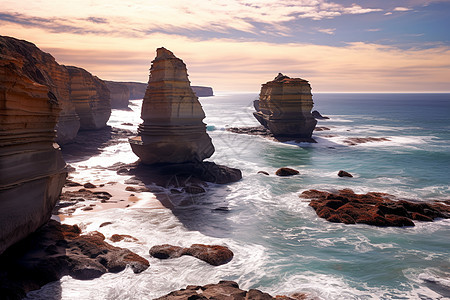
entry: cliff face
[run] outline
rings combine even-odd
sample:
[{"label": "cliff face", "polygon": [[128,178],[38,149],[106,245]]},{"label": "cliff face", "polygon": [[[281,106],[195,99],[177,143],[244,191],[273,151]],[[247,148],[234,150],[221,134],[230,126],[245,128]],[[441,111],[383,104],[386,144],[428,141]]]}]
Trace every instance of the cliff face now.
[{"label": "cliff face", "polygon": [[60,109],[58,123],[56,127],[57,133],[57,137],[56,141],[60,144],[64,144],[74,139],[80,127],[80,122],[75,110],[75,106],[70,102],[69,95],[69,75],[67,71],[63,66],[59,65],[51,55],[42,51],[33,44],[26,41],[14,39],[10,37],[0,36],[0,53],[17,59],[23,62],[22,71],[25,76],[32,78],[34,82],[41,84],[46,85],[58,100]]},{"label": "cliff face", "polygon": [[93,130],[105,127],[111,113],[110,93],[105,83],[101,80],[84,69],[72,66],[66,66],[70,79],[70,99],[75,106],[76,111],[80,119],[80,130]]},{"label": "cliff face", "polygon": [[[57,144],[54,143],[55,135],[54,129],[60,112],[59,100],[55,93],[60,91],[49,78],[50,69],[41,69],[37,67],[41,62],[35,56],[23,57],[29,54],[28,49],[34,45],[21,41],[11,41],[2,37],[0,41],[0,253],[13,244],[26,236],[48,221],[51,216],[51,212],[58,199],[67,174],[65,168],[65,164]],[[8,42],[19,46],[18,51],[20,55],[8,56]],[[53,72],[59,69],[55,65]]]},{"label": "cliff face", "polygon": [[130,95],[130,90],[126,84],[118,82],[110,81],[104,81],[106,84],[110,92],[111,108],[127,108],[129,103]]},{"label": "cliff face", "polygon": [[182,60],[175,57],[172,52],[164,48],[158,48],[156,57],[152,64],[149,81],[142,108],[141,117],[144,121],[139,127],[139,135],[130,139],[130,143],[133,151],[146,164],[196,162],[209,157],[215,152],[210,138],[206,132],[206,126],[202,121],[205,115],[201,106],[190,86],[187,73],[186,66]]},{"label": "cliff face", "polygon": [[[113,83],[122,84],[126,86],[127,86],[130,92],[130,95],[129,99],[132,100],[142,99],[144,98],[147,87],[147,83],[133,82],[115,82]],[[196,95],[198,97],[203,97],[214,96],[213,90],[212,87],[198,86],[191,86],[191,87],[193,91]]]},{"label": "cliff face", "polygon": [[205,97],[214,96],[213,90],[211,87],[197,86],[192,86],[192,88],[197,97]]},{"label": "cliff face", "polygon": [[290,136],[304,138],[310,138],[317,122],[311,113],[313,105],[311,90],[308,81],[298,78],[290,78],[280,73],[275,79],[262,85],[259,100],[255,101],[254,105],[257,112],[254,113],[255,118],[264,126],[270,130],[276,136]]}]

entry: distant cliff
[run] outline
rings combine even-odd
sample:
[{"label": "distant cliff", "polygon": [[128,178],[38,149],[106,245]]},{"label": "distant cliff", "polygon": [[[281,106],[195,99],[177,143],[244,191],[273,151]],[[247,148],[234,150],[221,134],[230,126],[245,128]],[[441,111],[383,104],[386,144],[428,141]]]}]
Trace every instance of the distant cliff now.
[{"label": "distant cliff", "polygon": [[130,89],[125,83],[110,81],[104,81],[106,84],[110,92],[111,108],[119,109],[122,108],[127,108],[129,103],[129,99],[131,99],[131,96]]},{"label": "distant cliff", "polygon": [[[130,94],[130,100],[142,99],[144,98],[147,86],[147,83],[135,82],[121,82],[107,81],[107,83],[111,83],[122,84],[128,87]],[[212,87],[196,86],[191,86],[192,90],[193,90],[197,97],[203,97],[214,96],[214,95]]]}]

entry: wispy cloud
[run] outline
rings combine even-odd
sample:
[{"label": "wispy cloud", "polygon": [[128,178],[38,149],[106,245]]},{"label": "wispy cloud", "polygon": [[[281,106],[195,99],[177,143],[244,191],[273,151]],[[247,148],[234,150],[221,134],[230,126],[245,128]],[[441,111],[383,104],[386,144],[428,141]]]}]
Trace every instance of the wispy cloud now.
[{"label": "wispy cloud", "polygon": [[412,10],[411,8],[403,7],[396,7],[395,6],[394,11],[404,12],[406,11],[410,11]]},{"label": "wispy cloud", "polygon": [[327,34],[332,35],[335,33],[336,28],[320,28],[316,30],[319,31],[319,32]]}]

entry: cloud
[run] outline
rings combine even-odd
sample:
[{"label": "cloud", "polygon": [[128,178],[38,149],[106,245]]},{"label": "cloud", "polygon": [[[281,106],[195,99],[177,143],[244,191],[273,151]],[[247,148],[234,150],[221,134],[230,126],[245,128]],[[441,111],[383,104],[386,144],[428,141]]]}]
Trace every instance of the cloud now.
[{"label": "cloud", "polygon": [[379,28],[371,28],[373,29],[368,29],[365,31],[372,32],[378,32],[382,30]]},{"label": "cloud", "polygon": [[322,29],[317,29],[318,32],[319,30],[319,32],[327,34],[332,35],[335,33],[336,28],[324,28]]},{"label": "cloud", "polygon": [[411,8],[401,7],[396,7],[395,6],[394,11],[404,12],[406,11],[410,11],[412,10]]}]

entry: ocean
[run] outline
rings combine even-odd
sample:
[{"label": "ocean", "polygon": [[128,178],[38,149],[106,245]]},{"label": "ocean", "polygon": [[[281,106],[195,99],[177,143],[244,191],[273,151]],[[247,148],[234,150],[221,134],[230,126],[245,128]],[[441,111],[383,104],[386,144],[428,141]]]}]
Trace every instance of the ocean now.
[{"label": "ocean", "polygon": [[[359,194],[374,191],[392,194],[398,198],[422,201],[450,199],[450,94],[341,94],[317,93],[313,95],[314,109],[331,119],[318,121],[318,126],[330,129],[316,132],[312,136],[318,143],[280,143],[258,136],[231,133],[225,128],[259,125],[252,115],[254,101],[259,95],[247,93],[220,93],[213,97],[200,98],[206,117],[204,121],[217,151],[209,160],[224,165],[241,169],[243,174],[242,181],[225,185],[209,184],[205,194],[180,196],[172,200],[174,209],[151,205],[156,197],[150,193],[142,193],[136,204],[126,209],[120,208],[91,212],[78,211],[63,221],[69,224],[79,224],[84,231],[98,230],[108,237],[115,233],[134,235],[140,242],[121,241],[113,245],[127,248],[150,260],[150,269],[135,275],[130,268],[116,274],[106,274],[97,279],[86,281],[75,280],[68,276],[28,294],[27,299],[152,299],[189,285],[202,285],[233,279],[244,289],[256,288],[273,295],[287,295],[297,292],[307,293],[311,299],[450,299],[450,220],[437,220],[431,223],[417,221],[415,227],[389,228],[331,223],[317,217],[307,200],[297,197],[305,190],[314,189],[332,191],[349,187]],[[124,183],[129,177],[119,175],[104,168],[118,162],[130,163],[138,160],[124,138],[119,144],[104,148],[99,155],[80,161],[67,161],[77,170],[72,175],[75,181],[99,183],[114,180]],[[226,245],[234,252],[234,259],[226,265],[214,267],[194,258],[185,256],[171,260],[158,260],[149,256],[148,251],[152,246],[165,243],[187,247],[195,243]],[[135,130],[140,122],[140,100],[132,100],[129,111],[114,110],[108,125],[115,127]],[[290,167],[300,171],[299,175],[291,177],[278,177],[273,174],[279,167]],[[346,140],[373,137],[386,139],[349,146]],[[341,178],[336,175],[339,170],[349,171],[354,178]],[[99,228],[100,223],[112,221],[111,225]],[[257,171],[267,171],[271,176],[261,175]]]}]

